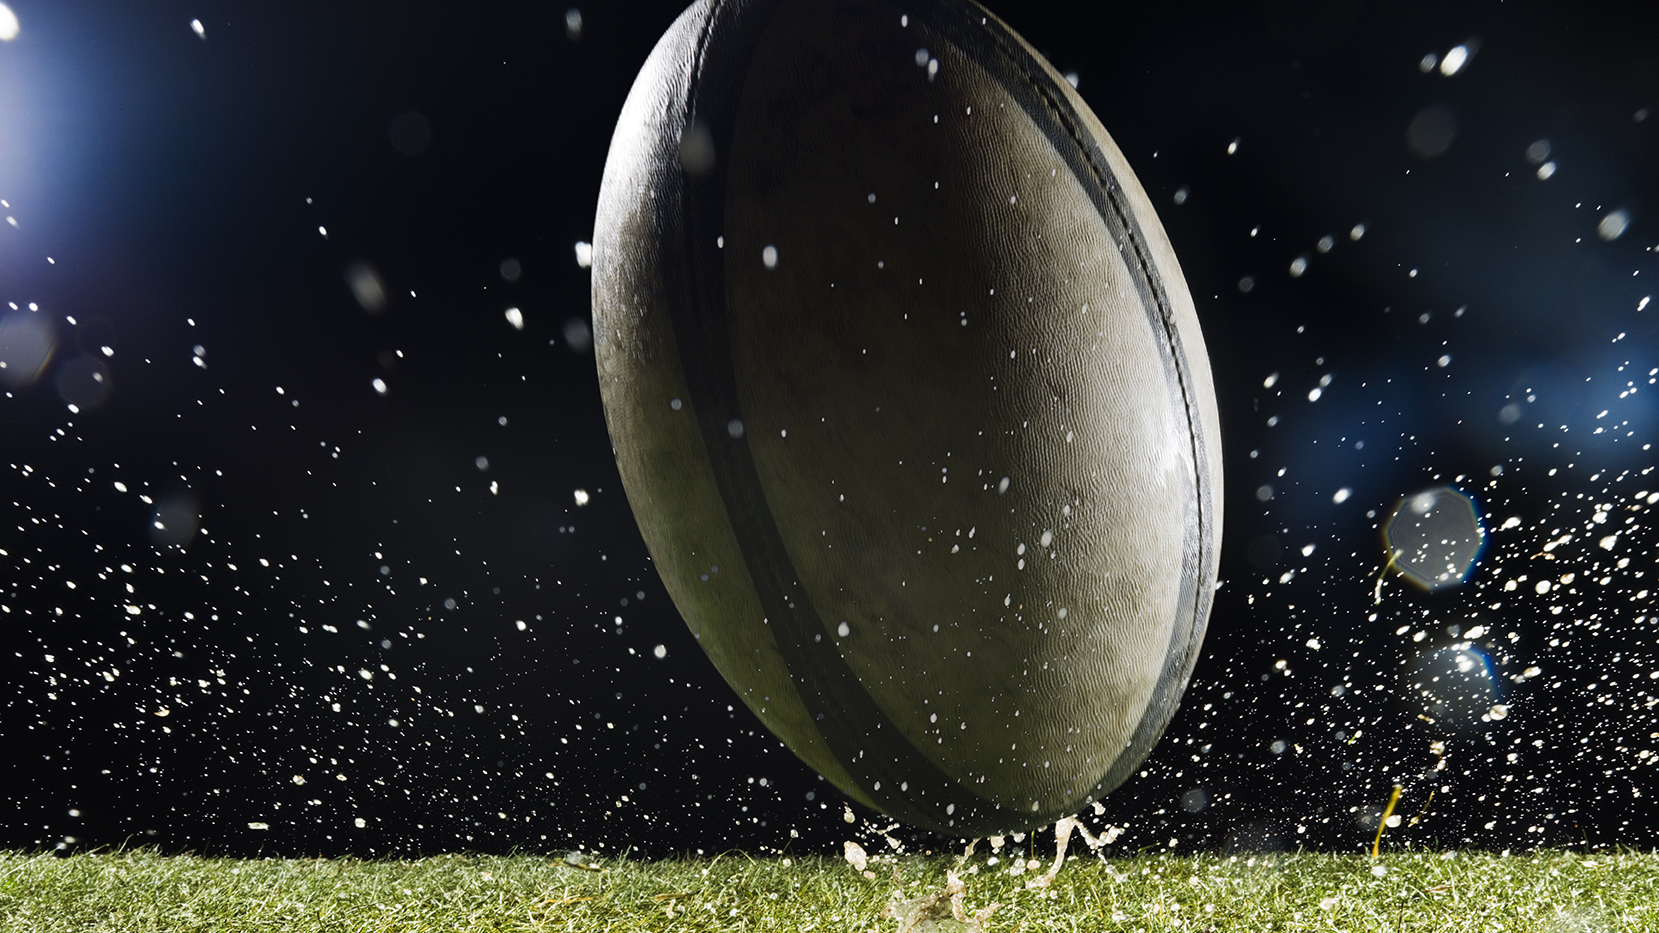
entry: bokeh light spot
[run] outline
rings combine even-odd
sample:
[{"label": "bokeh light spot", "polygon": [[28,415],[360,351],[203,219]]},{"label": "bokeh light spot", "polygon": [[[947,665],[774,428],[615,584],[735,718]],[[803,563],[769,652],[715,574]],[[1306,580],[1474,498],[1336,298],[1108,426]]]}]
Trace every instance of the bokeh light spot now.
[{"label": "bokeh light spot", "polygon": [[378,313],[386,307],[388,294],[383,281],[374,267],[365,261],[358,261],[347,265],[343,271],[344,277],[356,300],[363,309],[371,313]]},{"label": "bokeh light spot", "polygon": [[1472,647],[1455,646],[1419,654],[1409,666],[1405,694],[1421,714],[1450,729],[1473,727],[1492,717],[1494,710],[1502,709],[1497,718],[1507,716],[1508,708],[1500,706],[1495,672],[1491,660],[1481,651]]},{"label": "bokeh light spot", "polygon": [[1467,62],[1469,57],[1469,49],[1463,45],[1458,45],[1449,50],[1439,64],[1439,69],[1444,76],[1451,76],[1459,72]]},{"label": "bokeh light spot", "polygon": [[0,382],[15,387],[31,385],[38,379],[50,361],[56,348],[56,336],[49,322],[41,314],[18,311],[0,318]]},{"label": "bokeh light spot", "polygon": [[192,495],[181,493],[163,498],[157,501],[150,515],[149,536],[156,546],[188,545],[199,529],[199,504]]},{"label": "bokeh light spot", "polygon": [[569,348],[574,352],[585,352],[592,343],[592,335],[585,321],[578,318],[571,318],[564,323],[563,330],[563,335]]},{"label": "bokeh light spot", "polygon": [[1423,109],[1410,122],[1406,131],[1406,143],[1409,151],[1420,158],[1431,159],[1444,154],[1451,144],[1458,130],[1458,123],[1455,115],[1449,107],[1436,105]]},{"label": "bokeh light spot", "polygon": [[1457,585],[1464,581],[1478,558],[1485,536],[1474,502],[1469,496],[1450,486],[1438,486],[1404,497],[1382,528],[1391,563],[1402,575],[1430,591]]},{"label": "bokeh light spot", "polygon": [[55,379],[55,383],[59,393],[65,402],[82,410],[89,410],[100,406],[107,398],[112,386],[110,369],[106,363],[92,356],[83,355],[67,360],[59,366]]},{"label": "bokeh light spot", "polygon": [[1607,214],[1598,224],[1597,233],[1602,240],[1610,242],[1617,239],[1624,234],[1629,225],[1630,217],[1626,210],[1618,209]]}]

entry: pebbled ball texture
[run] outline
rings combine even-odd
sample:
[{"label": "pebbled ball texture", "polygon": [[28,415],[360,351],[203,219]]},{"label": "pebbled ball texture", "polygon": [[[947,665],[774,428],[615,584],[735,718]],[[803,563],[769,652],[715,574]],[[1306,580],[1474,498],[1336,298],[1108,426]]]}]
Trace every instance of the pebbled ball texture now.
[{"label": "pebbled ball texture", "polygon": [[1221,482],[1216,409],[1205,347],[1181,271],[1155,213],[1122,155],[1076,92],[1003,22],[962,0],[702,0],[683,13],[655,48],[632,89],[612,143],[596,216],[592,289],[597,361],[608,424],[629,500],[667,589],[710,658],[747,704],[798,756],[855,799],[911,824],[962,837],[1025,829],[1068,815],[1117,787],[1144,758],[1172,716],[1196,659],[1211,604],[1220,534]]}]

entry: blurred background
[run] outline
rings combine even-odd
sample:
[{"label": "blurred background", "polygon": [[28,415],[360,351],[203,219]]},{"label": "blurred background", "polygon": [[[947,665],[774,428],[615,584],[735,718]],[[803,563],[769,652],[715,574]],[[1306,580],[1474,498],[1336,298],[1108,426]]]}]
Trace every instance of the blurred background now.
[{"label": "blurred background", "polygon": [[[68,850],[129,844],[221,854],[415,854],[444,851],[806,852],[840,846],[844,800],[751,718],[692,641],[655,575],[617,478],[598,397],[589,337],[587,247],[608,139],[637,70],[681,3],[623,0],[576,8],[542,3],[6,2],[0,17],[0,657],[0,783],[9,789],[0,846]],[[1404,792],[1385,846],[1652,846],[1659,843],[1655,545],[1659,246],[1659,35],[1620,5],[1271,0],[1102,4],[1025,0],[992,6],[1075,83],[1126,154],[1161,213],[1199,305],[1221,401],[1227,506],[1221,587],[1186,704],[1145,767],[1088,822],[1120,831],[1113,850],[1357,851],[1369,845],[1393,786]]]}]

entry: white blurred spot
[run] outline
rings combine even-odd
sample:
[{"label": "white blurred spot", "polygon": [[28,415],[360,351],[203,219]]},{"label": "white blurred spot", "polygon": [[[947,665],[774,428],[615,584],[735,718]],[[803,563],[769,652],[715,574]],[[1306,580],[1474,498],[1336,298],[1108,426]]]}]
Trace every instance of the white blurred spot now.
[{"label": "white blurred spot", "polygon": [[584,268],[590,268],[592,264],[593,248],[589,242],[585,241],[577,241],[574,247],[576,261],[579,267]]},{"label": "white blurred spot", "polygon": [[1555,174],[1557,166],[1553,161],[1540,165],[1535,176],[1540,180],[1547,180]]},{"label": "white blurred spot", "polygon": [[1241,293],[1248,293],[1253,290],[1255,283],[1253,276],[1245,276],[1240,279],[1237,287]]},{"label": "white blurred spot", "polygon": [[1458,45],[1449,50],[1440,63],[1439,68],[1442,74],[1446,76],[1451,76],[1459,72],[1467,62],[1469,57],[1469,49],[1463,45]]},{"label": "white blurred spot", "polygon": [[475,467],[480,471],[486,471],[489,469],[490,463],[487,457],[483,456],[479,456],[475,458]]},{"label": "white blurred spot", "polygon": [[563,328],[563,334],[567,343],[572,351],[579,352],[587,350],[591,343],[592,336],[586,323],[577,317],[567,320]]},{"label": "white blurred spot", "polygon": [[1551,153],[1552,147],[1549,139],[1539,139],[1530,144],[1525,151],[1525,155],[1528,162],[1535,165],[1543,163]]},{"label": "white blurred spot", "polygon": [[837,628],[837,634],[843,638],[850,636],[850,626],[846,621],[842,621]]},{"label": "white blurred spot", "polygon": [[1322,388],[1316,387],[1309,391],[1308,396],[1308,400],[1311,402],[1317,401],[1322,395]]},{"label": "white blurred spot", "polygon": [[1641,311],[1647,307],[1650,301],[1650,296],[1644,296],[1638,303],[1636,310]]},{"label": "white blurred spot", "polygon": [[1629,224],[1630,217],[1627,211],[1622,208],[1608,213],[1598,224],[1597,233],[1600,238],[1605,241],[1613,241],[1622,236]]},{"label": "white blurred spot", "polygon": [[520,261],[512,257],[508,257],[499,263],[499,273],[504,280],[510,282],[516,282],[522,275],[522,266]]},{"label": "white blurred spot", "polygon": [[727,425],[727,432],[730,437],[734,439],[738,439],[743,437],[745,432],[745,428],[741,419],[734,418],[729,421]]},{"label": "white blurred spot", "polygon": [[509,324],[516,330],[522,331],[524,327],[524,319],[521,310],[517,307],[508,307],[504,313],[504,315]]},{"label": "white blurred spot", "polygon": [[1365,234],[1367,229],[1365,224],[1361,223],[1353,226],[1349,232],[1349,236],[1352,241],[1359,241]]},{"label": "white blurred spot", "polygon": [[577,41],[581,38],[583,27],[583,16],[578,8],[569,8],[565,14],[565,21],[567,36],[570,41]]},{"label": "white blurred spot", "polygon": [[682,168],[688,174],[694,176],[706,175],[714,167],[716,160],[716,152],[712,134],[706,125],[695,121],[692,125],[682,131],[678,147],[678,153]]},{"label": "white blurred spot", "polygon": [[1334,503],[1340,504],[1348,500],[1352,494],[1351,488],[1343,487],[1338,490],[1334,493],[1332,498]]},{"label": "white blurred spot", "polygon": [[659,644],[653,650],[653,656],[658,659],[662,659],[666,657],[667,651],[666,646]]},{"label": "white blurred spot", "polygon": [[190,23],[190,27],[195,34],[201,39],[205,41],[205,27],[199,19],[192,19]]},{"label": "white blurred spot", "polygon": [[775,269],[778,262],[778,252],[775,246],[769,245],[762,249],[762,259],[764,266],[768,269]]},{"label": "white blurred spot", "polygon": [[1427,74],[1433,71],[1438,63],[1438,57],[1436,53],[1431,52],[1424,55],[1418,64],[1420,72]]},{"label": "white blurred spot", "polygon": [[1452,357],[1449,355],[1442,355],[1437,360],[1437,366],[1441,368],[1447,367],[1451,361]]},{"label": "white blurred spot", "polygon": [[1332,236],[1327,235],[1320,238],[1316,245],[1317,251],[1322,254],[1328,253],[1334,246],[1335,241]]},{"label": "white blurred spot", "polygon": [[1292,261],[1289,268],[1289,272],[1292,277],[1299,277],[1304,274],[1308,265],[1308,261],[1306,257],[1299,256]]},{"label": "white blurred spot", "polygon": [[248,829],[253,830],[269,830],[270,827],[268,823],[262,822],[248,822],[247,825]]},{"label": "white blurred spot", "polygon": [[1240,138],[1236,138],[1229,142],[1226,150],[1228,155],[1236,154],[1240,143]]},{"label": "white blurred spot", "polygon": [[1273,372],[1264,379],[1263,384],[1264,388],[1272,388],[1277,382],[1279,378],[1279,372]]},{"label": "white blurred spot", "polygon": [[1618,535],[1614,534],[1603,537],[1597,543],[1602,549],[1610,551],[1614,549],[1618,543]]},{"label": "white blurred spot", "polygon": [[364,310],[373,313],[383,310],[387,302],[387,293],[383,282],[374,267],[365,261],[357,261],[347,265],[344,270],[344,277],[356,300]]},{"label": "white blurred spot", "polygon": [[590,502],[590,495],[586,490],[578,488],[573,492],[574,501],[577,506],[584,506]]},{"label": "white blurred spot", "polygon": [[14,12],[5,3],[0,3],[0,41],[10,41],[16,38],[20,30],[20,23]]},{"label": "white blurred spot", "polygon": [[1076,89],[1079,85],[1080,78],[1077,72],[1073,71],[1064,74],[1064,78],[1070,86]]},{"label": "white blurred spot", "polygon": [[354,819],[354,825],[358,828],[366,828],[366,822],[365,818],[359,817]]},{"label": "white blurred spot", "polygon": [[384,397],[389,391],[387,383],[382,379],[377,377],[373,379],[371,384],[376,393]]},{"label": "white blurred spot", "polygon": [[1183,186],[1174,193],[1173,200],[1176,205],[1183,205],[1187,200],[1189,196],[1189,189]]}]

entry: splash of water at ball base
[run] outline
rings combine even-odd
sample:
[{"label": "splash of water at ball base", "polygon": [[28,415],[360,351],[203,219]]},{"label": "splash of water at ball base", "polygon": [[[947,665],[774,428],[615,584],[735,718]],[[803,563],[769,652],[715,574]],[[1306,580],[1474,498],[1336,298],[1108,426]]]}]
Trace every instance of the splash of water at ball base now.
[{"label": "splash of water at ball base", "polygon": [[1006,25],[980,6],[960,0],[893,4],[876,0],[704,0],[679,17],[645,63],[620,117],[602,183],[593,247],[594,342],[606,416],[628,498],[665,585],[703,649],[750,709],[803,760],[855,800],[916,826],[967,838],[1052,824],[1119,786],[1146,756],[1172,716],[1195,662],[1212,602],[1222,509],[1219,436],[1213,386],[1193,303],[1165,233],[1127,162],[1074,89]]}]

